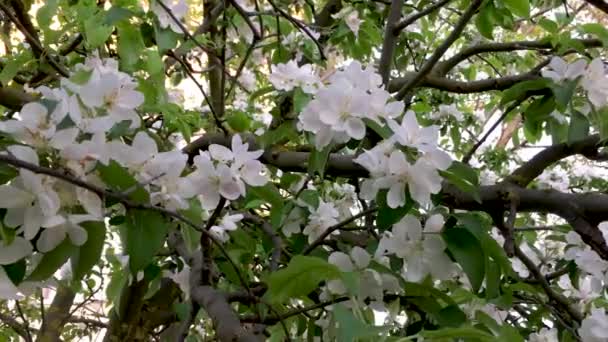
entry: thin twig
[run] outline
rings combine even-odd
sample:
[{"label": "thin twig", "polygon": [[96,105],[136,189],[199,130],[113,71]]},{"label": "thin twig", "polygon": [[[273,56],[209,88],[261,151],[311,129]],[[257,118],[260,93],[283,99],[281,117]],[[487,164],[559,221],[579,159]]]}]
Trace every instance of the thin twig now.
[{"label": "thin twig", "polygon": [[32,342],[33,340],[31,333],[30,327],[28,322],[29,322],[25,317],[20,304],[18,300],[16,300],[15,303],[18,313],[23,322],[23,326],[27,336],[26,341],[28,342]]},{"label": "thin twig", "polygon": [[470,20],[482,4],[482,0],[473,0],[469,6],[455,26],[450,34],[442,44],[436,49],[428,60],[424,63],[419,72],[413,77],[407,81],[395,96],[398,99],[404,99],[408,93],[429,73],[453,43],[458,39]]},{"label": "thin twig", "polygon": [[323,242],[324,239],[332,233],[337,230],[360,218],[375,212],[377,211],[377,207],[374,206],[362,211],[355,215],[328,228],[315,240],[308,246],[303,250],[302,255],[306,255],[308,254]]}]

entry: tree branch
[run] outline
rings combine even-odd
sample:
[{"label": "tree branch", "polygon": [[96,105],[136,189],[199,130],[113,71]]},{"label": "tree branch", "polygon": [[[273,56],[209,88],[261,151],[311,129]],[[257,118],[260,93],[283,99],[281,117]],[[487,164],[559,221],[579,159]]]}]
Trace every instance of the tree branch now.
[{"label": "tree branch", "polygon": [[61,284],[57,287],[55,296],[43,319],[42,325],[36,341],[39,342],[56,342],[60,341],[60,336],[63,330],[63,327],[67,321],[70,315],[70,310],[76,294],[70,287]]},{"label": "tree branch", "polygon": [[399,31],[395,30],[397,21],[400,19],[404,1],[402,0],[392,0],[388,16],[384,33],[384,38],[378,71],[382,78],[383,85],[387,86],[389,81],[390,73],[394,52]]},{"label": "tree branch", "polygon": [[453,43],[458,39],[470,20],[482,4],[482,0],[472,0],[469,6],[455,26],[452,31],[442,44],[435,50],[429,59],[425,62],[417,73],[411,78],[405,82],[395,96],[398,99],[402,99],[428,75],[439,60]]},{"label": "tree branch", "polygon": [[608,14],[608,3],[602,0],[584,0],[587,2],[598,9],[607,14]]},{"label": "tree branch", "polygon": [[393,34],[397,35],[404,29],[422,17],[428,15],[438,9],[442,7],[448,3],[453,0],[441,0],[416,13],[405,18],[401,21],[396,24],[393,28]]}]

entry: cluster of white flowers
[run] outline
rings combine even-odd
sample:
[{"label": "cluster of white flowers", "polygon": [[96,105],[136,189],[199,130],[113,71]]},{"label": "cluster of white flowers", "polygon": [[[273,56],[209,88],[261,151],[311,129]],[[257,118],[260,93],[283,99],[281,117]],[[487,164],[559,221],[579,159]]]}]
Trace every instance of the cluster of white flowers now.
[{"label": "cluster of white flowers", "polygon": [[[215,209],[221,197],[233,201],[246,193],[245,185],[262,186],[268,181],[265,167],[258,159],[264,151],[248,151],[249,147],[238,134],[233,136],[231,149],[214,144],[194,158],[194,171],[187,173],[188,156],[179,150],[163,152],[151,136],[142,131],[136,133],[130,144],[119,138],[109,140],[106,133],[117,124],[127,120],[131,132],[140,126],[140,119],[135,110],[144,100],[143,94],[136,90],[136,84],[130,76],[119,71],[115,61],[94,56],[79,66],[79,73],[91,74],[86,83],[62,78],[60,89],[38,88],[43,100],[26,104],[16,118],[3,122],[0,129],[24,145],[9,146],[4,153],[36,166],[43,164],[37,153],[44,153],[44,163],[54,167],[61,166],[70,174],[81,180],[106,188],[99,171],[115,162],[124,169],[150,194],[150,204],[161,206],[169,210],[189,209],[191,199],[198,197],[203,209]],[[36,239],[36,251],[43,253],[53,250],[67,237],[76,246],[83,245],[87,239],[87,232],[80,224],[89,221],[102,221],[104,216],[104,203],[95,193],[49,176],[38,174],[23,168],[8,184],[0,185],[0,207],[7,210],[3,223],[8,227],[16,228],[16,237],[9,243],[4,240],[0,246],[0,264],[9,264],[33,254],[34,248],[30,241]],[[225,217],[212,230],[222,241],[227,240],[226,231],[234,230],[241,217],[233,215]],[[0,267],[0,277],[4,271]],[[0,293],[1,297],[10,293]]]},{"label": "cluster of white flowers", "polygon": [[393,226],[391,232],[385,232],[381,239],[376,252],[376,257],[380,257],[386,255],[394,255],[404,260],[403,274],[405,279],[416,282],[421,281],[429,274],[434,278],[439,279],[448,279],[454,274],[455,268],[454,264],[444,252],[446,247],[445,243],[438,234],[444,226],[444,218],[439,213],[428,217],[423,228],[419,219],[409,213]]},{"label": "cluster of white flowers", "polygon": [[323,234],[330,227],[338,223],[339,213],[335,206],[332,202],[324,202],[321,198],[318,207],[313,209],[309,217],[309,221],[302,233],[308,236],[308,242],[311,243]]},{"label": "cluster of white flowers", "polygon": [[[440,150],[437,145],[439,126],[420,127],[414,112],[408,111],[400,124],[389,118],[388,122],[389,126],[394,132],[393,136],[357,157],[355,161],[367,169],[370,174],[370,178],[365,180],[362,184],[361,194],[363,199],[374,199],[380,189],[388,189],[387,200],[388,207],[395,208],[402,206],[406,202],[405,187],[407,185],[412,198],[423,206],[429,206],[431,202],[430,195],[440,192],[441,186],[441,178],[437,170],[445,170],[451,165],[451,159],[448,154]],[[406,154],[402,149],[398,149],[396,145],[413,150],[419,155],[415,162],[411,162]]]},{"label": "cluster of white flowers", "polygon": [[[368,298],[373,300],[382,301],[383,291],[399,292],[400,286],[396,278],[389,274],[382,274],[368,267],[373,259],[370,254],[363,248],[356,246],[348,254],[341,252],[334,252],[330,255],[328,260],[331,264],[335,265],[343,272],[357,272],[359,276],[359,299],[364,300]],[[327,288],[331,294],[340,295],[346,294],[348,290],[342,280],[332,280],[327,283]]]},{"label": "cluster of white flowers", "polygon": [[601,58],[595,58],[589,63],[582,59],[577,60],[569,64],[560,57],[553,57],[550,62],[547,69],[541,72],[542,76],[552,79],[555,83],[560,83],[564,81],[570,81],[577,80],[586,92],[589,100],[597,109],[608,104],[608,76],[603,62]]},{"label": "cluster of white flowers", "polygon": [[274,87],[279,90],[290,91],[297,87],[301,88],[305,93],[312,94],[316,93],[321,84],[320,79],[315,74],[310,64],[306,64],[302,66],[298,66],[298,64],[294,59],[286,63],[281,63],[273,66],[273,71],[268,77],[268,79]]},{"label": "cluster of white flowers", "polygon": [[314,134],[316,149],[321,149],[333,142],[342,143],[352,139],[360,140],[364,138],[366,133],[366,126],[365,119],[374,121],[379,124],[383,124],[382,119],[394,118],[401,114],[404,108],[403,102],[399,101],[389,102],[391,97],[389,93],[382,88],[382,80],[372,66],[364,67],[358,62],[354,61],[342,70],[338,71],[328,79],[329,83],[317,91],[314,99],[310,101],[300,114],[298,125],[300,129]]}]

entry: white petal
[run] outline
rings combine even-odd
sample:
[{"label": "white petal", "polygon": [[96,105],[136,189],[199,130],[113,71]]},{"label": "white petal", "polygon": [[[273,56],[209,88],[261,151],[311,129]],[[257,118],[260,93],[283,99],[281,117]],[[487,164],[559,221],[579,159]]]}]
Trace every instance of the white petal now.
[{"label": "white petal", "polygon": [[58,226],[60,227],[48,228],[43,230],[37,242],[37,247],[40,252],[45,253],[50,251],[54,249],[65,239],[66,235],[66,230],[64,226]]},{"label": "white petal", "polygon": [[39,161],[38,156],[35,150],[27,146],[19,145],[12,145],[7,148],[8,151],[18,159],[25,161],[32,164],[39,165]]},{"label": "white petal", "polygon": [[18,236],[14,238],[10,245],[6,246],[4,243],[4,241],[0,242],[0,265],[8,265],[14,263],[31,254],[33,249],[31,243],[23,238]]},{"label": "white petal", "polygon": [[26,208],[24,216],[24,221],[22,227],[24,234],[25,239],[32,240],[37,234],[44,221],[44,218],[41,211],[39,207],[35,206]]},{"label": "white petal", "polygon": [[396,208],[401,206],[405,204],[405,190],[404,183],[399,182],[392,185],[389,190],[387,196],[387,203],[390,208]]},{"label": "white petal", "polygon": [[98,195],[90,191],[83,189],[78,189],[76,193],[78,200],[88,213],[100,219],[103,215],[103,203],[101,199],[100,199]]},{"label": "white petal", "polygon": [[342,252],[335,252],[330,255],[328,259],[329,263],[330,263],[337,266],[341,271],[345,272],[349,272],[354,271],[354,266],[351,260],[350,256]]},{"label": "white petal", "polygon": [[224,146],[215,144],[211,144],[209,147],[209,151],[213,159],[224,162],[232,161],[234,158],[234,156],[231,150]]},{"label": "white petal", "polygon": [[358,246],[356,246],[351,250],[350,254],[358,269],[365,269],[369,264],[371,260],[371,257],[369,253],[364,249]]},{"label": "white petal", "polygon": [[67,233],[70,239],[74,245],[78,246],[82,246],[87,240],[88,235],[86,230],[83,228],[77,225],[72,225],[67,229]]},{"label": "white petal", "polygon": [[13,300],[17,300],[23,298],[19,293],[19,289],[14,285],[6,273],[3,267],[0,267],[0,299]]},{"label": "white petal", "polygon": [[70,128],[66,129],[60,130],[55,133],[51,139],[50,144],[51,146],[57,149],[62,149],[74,143],[76,138],[79,133],[79,128]]},{"label": "white petal", "polygon": [[440,214],[435,214],[431,216],[426,220],[424,231],[427,232],[440,232],[444,225],[445,221],[442,215]]},{"label": "white petal", "polygon": [[0,208],[22,208],[30,205],[33,200],[34,200],[34,196],[30,193],[9,185],[0,185]]},{"label": "white petal", "polygon": [[362,120],[361,120],[357,118],[350,118],[346,123],[346,131],[349,136],[357,140],[360,140],[364,138],[366,130],[365,125]]}]

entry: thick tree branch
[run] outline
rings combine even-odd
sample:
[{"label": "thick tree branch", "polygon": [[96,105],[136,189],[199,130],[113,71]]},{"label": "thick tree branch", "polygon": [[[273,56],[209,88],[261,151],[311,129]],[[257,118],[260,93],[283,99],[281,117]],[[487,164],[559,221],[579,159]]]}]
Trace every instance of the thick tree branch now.
[{"label": "thick tree branch", "polygon": [[[443,76],[446,74],[461,62],[472,56],[479,54],[491,52],[507,52],[521,50],[554,50],[559,46],[553,46],[550,41],[513,41],[511,42],[494,42],[478,44],[465,48],[452,57],[442,62],[438,63],[434,71],[435,75]],[[600,47],[603,45],[601,40],[596,39],[577,39],[576,42],[587,48]]]},{"label": "thick tree branch", "polygon": [[384,38],[378,71],[382,78],[382,81],[385,86],[388,84],[393,57],[397,39],[399,32],[395,30],[397,21],[400,19],[404,1],[402,0],[392,0],[388,16],[384,33]]},{"label": "thick tree branch", "polygon": [[39,333],[36,342],[58,342],[64,326],[70,316],[70,309],[75,298],[76,293],[68,286],[60,284],[57,288],[55,296],[50,306],[47,310]]},{"label": "thick tree branch", "polygon": [[598,9],[607,14],[608,14],[608,3],[602,0],[584,0],[587,2]]},{"label": "thick tree branch", "polygon": [[522,165],[517,169],[507,178],[512,182],[521,186],[526,186],[542,173],[546,168],[563,159],[573,155],[582,155],[590,159],[595,159],[600,156],[598,149],[602,146],[599,135],[593,135],[584,139],[570,143],[563,143],[550,146],[537,154],[531,159]]}]

